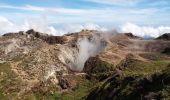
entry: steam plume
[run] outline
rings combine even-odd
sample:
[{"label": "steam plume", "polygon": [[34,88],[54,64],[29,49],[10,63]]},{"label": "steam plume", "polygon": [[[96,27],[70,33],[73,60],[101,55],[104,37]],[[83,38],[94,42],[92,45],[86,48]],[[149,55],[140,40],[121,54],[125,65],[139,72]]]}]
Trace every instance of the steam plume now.
[{"label": "steam plume", "polygon": [[93,38],[89,40],[90,39],[84,38],[78,42],[79,51],[78,55],[76,59],[75,66],[76,64],[76,70],[81,71],[82,71],[83,67],[84,67],[84,63],[86,62],[89,57],[97,55],[98,53],[102,51],[105,47],[105,43],[102,39],[104,38],[97,36],[93,36]]}]

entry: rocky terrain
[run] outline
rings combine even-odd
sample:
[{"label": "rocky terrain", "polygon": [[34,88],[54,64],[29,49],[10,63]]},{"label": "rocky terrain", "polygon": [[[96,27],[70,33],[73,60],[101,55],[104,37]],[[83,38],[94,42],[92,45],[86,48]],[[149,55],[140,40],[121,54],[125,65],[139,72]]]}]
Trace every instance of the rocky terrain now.
[{"label": "rocky terrain", "polygon": [[135,36],[131,33],[102,32],[93,30],[82,30],[81,32],[65,34],[64,36],[51,36],[44,33],[37,32],[31,29],[25,32],[9,33],[0,36],[0,99],[7,100],[54,100],[120,100],[159,100],[161,99],[166,100],[170,99],[170,33],[167,33],[155,39],[146,40],[140,37]]}]

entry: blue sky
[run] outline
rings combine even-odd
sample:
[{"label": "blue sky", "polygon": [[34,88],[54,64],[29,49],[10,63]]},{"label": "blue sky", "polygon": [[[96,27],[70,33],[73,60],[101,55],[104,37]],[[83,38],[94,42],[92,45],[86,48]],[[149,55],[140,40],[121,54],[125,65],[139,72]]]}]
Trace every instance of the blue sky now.
[{"label": "blue sky", "polygon": [[170,0],[0,0],[0,16],[4,17],[5,18],[12,23],[19,24],[23,23],[26,19],[28,21],[33,19],[37,20],[45,18],[46,22],[49,24],[56,26],[68,24],[77,24],[94,23],[101,26],[110,27],[117,27],[126,23],[133,23],[139,25],[156,27],[161,26],[170,26]]},{"label": "blue sky", "polygon": [[121,24],[128,22],[132,22],[137,24],[146,25],[169,25],[170,23],[170,0],[1,0],[0,3],[0,16],[4,16],[13,21],[20,22],[27,18],[28,17],[47,16],[49,20],[53,21],[50,23],[83,23],[87,22],[96,23],[112,24],[116,25]]}]

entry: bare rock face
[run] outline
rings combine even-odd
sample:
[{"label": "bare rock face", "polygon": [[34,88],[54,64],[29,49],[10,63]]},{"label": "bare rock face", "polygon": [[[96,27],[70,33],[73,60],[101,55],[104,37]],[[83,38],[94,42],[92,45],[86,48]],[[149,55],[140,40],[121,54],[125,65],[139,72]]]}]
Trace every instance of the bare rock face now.
[{"label": "bare rock face", "polygon": [[168,40],[169,42],[170,38],[170,33],[166,33],[162,35],[155,39],[160,40]]},{"label": "bare rock face", "polygon": [[50,44],[64,44],[65,38],[61,36],[50,36],[46,34],[47,35],[41,34],[43,33],[36,32],[32,29],[30,30],[29,30],[25,33],[30,34],[31,34],[37,38],[41,39]]},{"label": "bare rock face", "polygon": [[14,36],[18,34],[19,35],[24,35],[24,31],[18,31],[20,32],[13,34],[15,33],[7,33],[1,36]]},{"label": "bare rock face", "polygon": [[[60,76],[61,77],[70,74],[74,73],[70,71],[70,65],[62,61],[66,61],[70,62],[71,60],[72,59],[61,58],[65,55],[67,55],[71,52],[70,58],[74,55],[72,53],[73,49],[76,53],[77,48],[71,46],[72,42],[72,38],[68,37],[69,38],[71,42],[65,43],[65,37],[52,36],[46,35],[42,33],[36,32],[34,30],[30,30],[25,33],[24,32],[14,33],[9,33],[5,34],[1,37],[0,38],[0,62],[3,64],[0,64],[1,69],[7,68],[6,70],[2,70],[4,75],[14,76],[16,76],[14,78],[18,81],[11,81],[8,86],[9,88],[13,88],[15,90],[19,92],[15,93],[21,97],[31,92],[38,91],[39,94],[47,93],[50,91],[59,91],[60,85],[63,89],[70,88],[69,84],[70,80],[65,79],[61,79],[59,83],[58,81]],[[1,77],[3,81],[7,82],[11,80],[10,78],[7,79],[0,75],[0,79]],[[16,88],[12,85],[10,84],[18,84],[21,86],[16,86]],[[6,93],[10,93],[13,91],[10,91],[6,90]],[[7,86],[5,86],[1,88],[5,88]],[[9,73],[14,73],[14,75],[13,74]],[[53,89],[50,88],[53,87]],[[57,75],[58,77],[55,76]],[[1,80],[0,83],[1,85]]]}]

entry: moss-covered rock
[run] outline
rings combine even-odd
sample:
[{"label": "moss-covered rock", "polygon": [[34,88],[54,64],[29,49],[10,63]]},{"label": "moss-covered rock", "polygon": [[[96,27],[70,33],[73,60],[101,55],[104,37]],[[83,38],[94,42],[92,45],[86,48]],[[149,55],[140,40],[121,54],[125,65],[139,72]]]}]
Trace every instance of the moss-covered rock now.
[{"label": "moss-covered rock", "polygon": [[88,74],[90,78],[95,77],[97,79],[102,80],[106,78],[112,73],[113,69],[113,65],[107,62],[102,60],[98,57],[92,57],[88,59],[85,64],[83,71],[87,73]]},{"label": "moss-covered rock", "polygon": [[88,59],[85,64],[83,71],[89,74],[95,74],[99,73],[108,72],[112,70],[113,65],[107,62],[102,60],[98,57],[92,57]]}]

